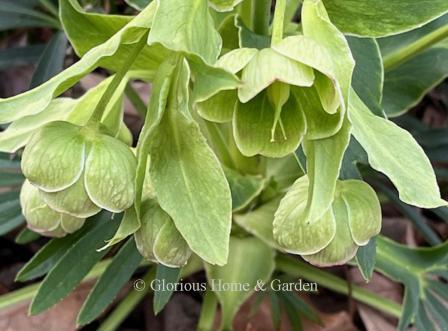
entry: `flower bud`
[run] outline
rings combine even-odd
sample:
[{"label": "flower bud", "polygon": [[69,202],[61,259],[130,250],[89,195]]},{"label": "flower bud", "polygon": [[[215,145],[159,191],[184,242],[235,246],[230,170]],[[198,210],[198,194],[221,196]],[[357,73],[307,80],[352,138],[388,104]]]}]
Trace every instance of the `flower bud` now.
[{"label": "flower bud", "polygon": [[134,235],[137,248],[142,256],[146,259],[156,263],[160,263],[170,267],[177,267],[185,265],[191,255],[191,251],[188,245],[180,233],[175,226],[173,221],[169,215],[161,208],[155,200],[146,200],[142,205],[142,224],[140,228]]},{"label": "flower bud", "polygon": [[79,126],[66,122],[58,121],[47,124],[34,134],[24,151],[22,161],[22,170],[27,179],[42,192],[42,198],[52,209],[80,218],[89,217],[97,213],[103,208],[112,212],[121,212],[130,207],[134,201],[135,185],[136,158],[128,146],[119,140],[102,133],[92,128]]},{"label": "flower bud", "polygon": [[25,181],[22,187],[20,195],[20,201],[22,209],[22,212],[26,219],[28,227],[32,230],[45,236],[54,237],[62,237],[69,233],[73,233],[82,227],[85,221],[85,219],[72,216],[64,213],[58,212],[50,208],[45,202],[40,193],[39,189],[33,186],[29,181]]}]

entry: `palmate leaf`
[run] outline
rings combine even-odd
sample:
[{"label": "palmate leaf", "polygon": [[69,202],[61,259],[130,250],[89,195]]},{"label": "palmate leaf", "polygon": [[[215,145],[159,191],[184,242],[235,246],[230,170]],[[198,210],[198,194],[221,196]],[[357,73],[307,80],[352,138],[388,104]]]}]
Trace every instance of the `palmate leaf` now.
[{"label": "palmate leaf", "polygon": [[379,237],[377,248],[377,259],[376,268],[382,273],[396,281],[403,283],[405,286],[405,292],[402,316],[398,328],[400,330],[406,330],[410,323],[414,322],[418,330],[434,330],[437,328],[442,330],[448,325],[448,321],[446,315],[446,305],[448,301],[448,285],[446,284],[448,268],[448,243],[438,246],[430,248],[411,248],[396,243],[383,237]]},{"label": "palmate leaf", "polygon": [[367,37],[379,37],[391,35],[411,30],[423,25],[428,22],[442,15],[448,11],[448,3],[444,0],[417,1],[413,0],[378,0],[374,1],[366,0],[323,0],[326,8],[331,19],[341,31],[348,34],[352,34]]}]

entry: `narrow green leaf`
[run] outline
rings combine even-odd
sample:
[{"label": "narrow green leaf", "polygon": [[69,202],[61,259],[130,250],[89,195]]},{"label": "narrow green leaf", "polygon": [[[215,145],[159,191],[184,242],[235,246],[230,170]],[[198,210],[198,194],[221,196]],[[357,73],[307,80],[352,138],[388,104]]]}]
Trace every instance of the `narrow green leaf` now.
[{"label": "narrow green leaf", "polygon": [[71,292],[88,273],[91,269],[108,251],[97,251],[106,239],[112,235],[118,227],[121,216],[110,220],[110,213],[103,213],[89,220],[89,222],[96,222],[97,225],[68,250],[56,264],[53,269],[49,272],[41,284],[38,291],[31,304],[30,309],[30,314],[34,315],[46,310],[58,302]]},{"label": "narrow green leaf", "polygon": [[21,47],[13,48],[2,49],[0,52],[0,71],[14,66],[20,66],[25,65],[32,64],[38,61],[46,45],[40,44],[36,44],[38,45],[33,45]]},{"label": "narrow green leaf", "polygon": [[90,231],[95,225],[93,222],[88,222],[78,231],[65,237],[52,239],[41,248],[19,271],[16,277],[16,281],[20,281],[22,282],[32,280],[44,275],[53,268],[56,263],[60,260],[62,256],[76,244],[80,238]]},{"label": "narrow green leaf", "polygon": [[44,83],[51,78],[63,70],[65,56],[67,45],[67,40],[64,32],[56,32],[45,48],[39,60],[31,78],[30,89]]},{"label": "narrow green leaf", "polygon": [[107,244],[100,250],[106,249],[120,242],[137,231],[140,227],[140,226],[134,206],[132,206],[125,211],[119,227],[114,235],[111,239],[107,240]]},{"label": "narrow green leaf", "polygon": [[47,26],[55,28],[59,28],[57,20],[33,8],[38,4],[36,3],[22,3],[12,0],[3,0],[0,10],[0,30],[6,30],[18,28],[37,27],[43,27]]},{"label": "narrow green leaf", "polygon": [[89,294],[80,311],[77,318],[77,325],[79,326],[88,324],[98,317],[116,297],[124,285],[131,277],[137,268],[142,258],[137,249],[136,248],[134,240],[132,238],[127,241],[113,258],[112,261],[98,280],[92,290]]},{"label": "narrow green leaf", "polygon": [[368,244],[359,248],[356,255],[356,259],[357,265],[363,277],[366,281],[370,281],[372,277],[376,262],[376,236],[370,239]]},{"label": "narrow green leaf", "polygon": [[401,115],[419,103],[426,94],[445,79],[448,75],[448,48],[440,48],[436,47],[425,51],[406,62],[386,72],[384,84],[384,96],[382,105],[387,115],[393,117]]},{"label": "narrow green leaf", "polygon": [[20,225],[24,223],[24,217],[22,216],[19,198],[19,192],[14,191],[0,194],[0,235],[5,234],[14,229]]},{"label": "narrow green leaf", "polygon": [[348,37],[347,40],[356,63],[353,74],[352,82],[352,86],[358,95],[364,102],[369,109],[377,115],[384,116],[381,107],[381,103],[383,94],[384,72],[382,58],[378,44],[374,38],[364,38]]},{"label": "narrow green leaf", "polygon": [[410,206],[402,202],[397,195],[397,194],[383,184],[377,185],[380,189],[398,210],[409,220],[410,220],[418,232],[424,237],[426,241],[432,245],[436,245],[442,242],[438,234],[431,227],[420,213],[418,209]]},{"label": "narrow green leaf", "polygon": [[24,245],[34,241],[42,237],[37,233],[27,228],[23,228],[15,238],[15,242],[18,244]]},{"label": "narrow green leaf", "polygon": [[[180,277],[181,268],[173,268],[169,267],[159,264],[157,268],[155,280],[155,284],[162,284],[163,281],[167,284],[172,284],[177,283]],[[170,299],[173,293],[173,286],[168,289],[164,288],[160,285],[161,289],[154,290],[154,295],[153,304],[154,314],[156,315],[161,312]]]}]

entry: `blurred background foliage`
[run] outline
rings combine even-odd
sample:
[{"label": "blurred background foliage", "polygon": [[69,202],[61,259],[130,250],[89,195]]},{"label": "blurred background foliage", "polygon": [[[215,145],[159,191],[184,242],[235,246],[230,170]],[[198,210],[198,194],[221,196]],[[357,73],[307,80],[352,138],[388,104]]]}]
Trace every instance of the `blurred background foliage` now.
[{"label": "blurred background foliage", "polygon": [[[448,23],[447,14],[423,27],[403,34],[378,40],[384,64],[384,80],[383,99],[372,107],[384,116],[391,116],[396,123],[412,133],[428,155],[436,171],[443,197],[448,196],[448,64],[448,42],[445,40],[401,63],[393,63],[393,53]],[[39,85],[75,62],[77,58],[65,35],[58,17],[58,4],[56,0],[0,0],[0,98],[8,97]],[[352,299],[347,299],[328,290],[323,290],[317,295],[306,296],[305,301],[312,304],[318,311],[311,310],[309,306],[287,293],[260,295],[250,303],[256,308],[243,308],[244,317],[237,318],[241,326],[249,320],[256,325],[278,325],[285,314],[289,320],[293,330],[301,330],[300,316],[305,316],[314,323],[332,326],[331,330],[391,330],[396,321],[361,305],[354,311]],[[20,152],[16,155],[0,154],[0,294],[8,293],[23,285],[14,282],[15,274],[48,240],[25,228],[25,221],[20,211],[19,190],[24,178],[20,170]],[[422,210],[407,205],[399,200],[397,194],[385,177],[373,171],[362,157],[362,153],[357,153],[355,145],[350,150],[357,156],[350,160],[358,165],[358,171],[378,192],[382,201],[383,219],[383,234],[397,242],[411,246],[433,246],[444,242],[448,236],[448,208],[444,207],[433,210]],[[393,283],[376,273],[369,287],[401,303],[404,291],[401,283],[406,286],[406,295],[424,301],[418,323],[425,323],[424,318],[428,311],[436,312],[439,326],[447,328],[448,323],[440,307],[444,307],[432,293],[439,285],[433,280],[438,271],[426,265],[419,265],[420,278],[416,278],[414,274],[404,273],[383,262],[377,267],[381,272],[398,283]],[[178,330],[175,325],[183,325],[185,331],[199,319],[199,302],[203,299],[194,293],[176,295],[173,301],[157,320],[150,313],[150,304],[145,300],[127,319],[124,328],[139,330],[141,325],[164,325],[164,330]],[[133,14],[148,4],[148,0],[83,0],[79,2],[86,11],[124,15]],[[125,105],[125,120],[136,137],[141,126],[141,121],[138,115],[138,97],[131,98]],[[77,97],[96,84],[107,73],[100,68],[68,92],[68,96]],[[366,286],[354,267],[335,267],[328,270],[332,273],[346,279],[349,283],[357,283]],[[148,98],[149,88],[142,83],[135,83],[134,88],[144,100]],[[413,264],[422,256],[413,251],[408,253],[411,260],[402,262]],[[402,248],[391,248],[394,244],[386,242],[383,247],[389,247],[399,259]],[[266,303],[270,310],[268,323],[261,307]],[[70,326],[74,326],[74,317],[68,313],[66,317]],[[79,310],[80,302],[76,302],[66,309]],[[168,321],[169,314],[176,314],[177,323]],[[84,329],[96,329],[99,324],[95,322]],[[359,41],[350,39],[350,45],[356,48]],[[305,320],[305,330],[319,330],[308,325]],[[4,318],[10,318],[0,314],[0,329]],[[419,297],[420,293],[430,293],[423,299]],[[447,277],[446,269],[438,274]],[[197,279],[202,280],[204,275],[196,275]],[[71,329],[61,325],[60,330]],[[81,287],[79,295],[84,295]]]}]

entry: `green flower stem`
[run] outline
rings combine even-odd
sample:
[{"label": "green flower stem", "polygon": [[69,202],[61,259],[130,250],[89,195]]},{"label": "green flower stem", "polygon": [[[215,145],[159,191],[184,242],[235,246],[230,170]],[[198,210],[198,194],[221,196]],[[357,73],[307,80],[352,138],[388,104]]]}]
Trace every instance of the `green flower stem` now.
[{"label": "green flower stem", "polygon": [[253,5],[252,12],[253,27],[253,31],[257,34],[262,35],[269,35],[269,26],[271,7],[271,0],[256,0]]},{"label": "green flower stem", "polygon": [[385,70],[390,70],[396,67],[414,57],[423,51],[427,49],[448,37],[448,24],[438,29],[410,44],[384,57],[383,61]]},{"label": "green flower stem", "polygon": [[283,38],[284,19],[286,6],[286,0],[277,0],[275,5],[275,9],[272,27],[272,30],[271,45],[274,45],[280,42]]},{"label": "green flower stem", "polygon": [[[100,331],[110,331],[117,330],[122,323],[143,298],[151,291],[150,283],[155,277],[156,273],[156,269],[154,266],[149,272],[144,275],[142,279],[145,285],[146,285],[144,289],[140,291],[135,290],[131,290],[115,309],[104,321],[97,330]],[[192,274],[199,271],[203,268],[202,261],[198,258],[192,258],[188,264],[181,270],[181,277],[187,277]]]},{"label": "green flower stem", "polygon": [[137,111],[143,120],[145,119],[146,115],[147,107],[143,101],[135,90],[130,83],[128,83],[125,88],[125,93],[131,103]]},{"label": "green flower stem", "polygon": [[197,330],[212,330],[215,318],[217,308],[218,304],[218,301],[216,296],[212,290],[208,289],[205,294],[201,309],[201,312],[199,320]]},{"label": "green flower stem", "polygon": [[372,292],[355,285],[350,286],[345,280],[312,266],[297,259],[283,255],[279,255],[276,261],[277,265],[277,269],[293,276],[306,278],[311,281],[314,281],[324,287],[345,295],[349,295],[350,293],[353,298],[361,302],[400,319],[401,313],[401,306],[393,301],[384,298]]},{"label": "green flower stem", "polygon": [[96,124],[100,122],[107,105],[111,99],[117,88],[126,75],[132,65],[145,45],[146,45],[147,34],[144,34],[138,43],[134,45],[128,47],[134,47],[131,51],[121,69],[117,72],[96,106],[94,111],[89,121],[88,125],[92,125]]}]

